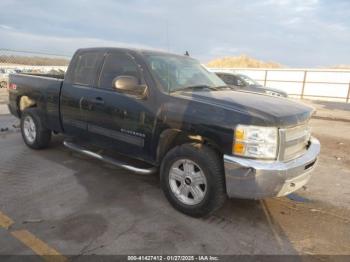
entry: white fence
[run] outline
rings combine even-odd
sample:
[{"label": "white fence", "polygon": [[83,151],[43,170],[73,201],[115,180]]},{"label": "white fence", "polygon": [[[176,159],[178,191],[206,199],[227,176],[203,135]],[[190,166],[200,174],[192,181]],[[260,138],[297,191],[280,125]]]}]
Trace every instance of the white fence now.
[{"label": "white fence", "polygon": [[251,68],[208,68],[212,71],[219,72],[231,72],[244,74],[249,76],[265,86],[280,89],[286,91],[291,97],[313,99],[334,101],[343,102],[349,102],[350,98],[350,70],[333,70],[329,69],[325,70],[319,69],[265,69],[259,68],[255,69]]}]

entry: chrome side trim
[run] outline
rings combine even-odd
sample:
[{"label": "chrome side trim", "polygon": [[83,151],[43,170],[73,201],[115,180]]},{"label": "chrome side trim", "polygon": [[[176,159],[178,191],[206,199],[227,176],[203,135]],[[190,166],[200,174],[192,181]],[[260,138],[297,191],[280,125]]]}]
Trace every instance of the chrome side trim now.
[{"label": "chrome side trim", "polygon": [[113,165],[120,167],[138,174],[151,174],[156,172],[158,170],[154,167],[148,169],[140,168],[131,165],[121,161],[114,159],[110,157],[101,155],[96,153],[89,150],[87,150],[80,146],[76,144],[70,142],[64,141],[63,144],[68,148],[72,150],[94,158]]}]

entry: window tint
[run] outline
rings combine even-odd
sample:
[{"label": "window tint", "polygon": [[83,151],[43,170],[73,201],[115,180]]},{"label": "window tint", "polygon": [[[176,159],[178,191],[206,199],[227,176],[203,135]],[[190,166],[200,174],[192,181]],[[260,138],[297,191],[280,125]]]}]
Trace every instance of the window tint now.
[{"label": "window tint", "polygon": [[222,75],[220,76],[223,81],[227,84],[230,85],[235,85],[235,82],[232,76],[228,75]]},{"label": "window tint", "polygon": [[235,76],[231,76],[232,85],[241,86],[242,84],[240,80]]},{"label": "window tint", "polygon": [[240,79],[237,77],[233,75],[221,75],[221,77],[225,83],[229,85],[240,86],[244,86],[244,82]]},{"label": "window tint", "polygon": [[93,86],[94,84],[94,79],[96,78],[98,67],[101,61],[102,57],[100,53],[98,52],[87,52],[89,53],[84,53],[80,55],[77,57],[77,61],[74,72],[73,81],[74,84],[77,84]]},{"label": "window tint", "polygon": [[140,84],[141,79],[138,66],[131,57],[125,54],[110,54],[106,57],[100,77],[99,83],[99,87],[103,88],[112,89],[113,87],[112,85],[113,79],[119,76],[133,76],[137,78]]},{"label": "window tint", "polygon": [[244,81],[240,80],[242,79],[236,78],[236,82],[237,84],[235,85],[244,87],[245,85]]}]

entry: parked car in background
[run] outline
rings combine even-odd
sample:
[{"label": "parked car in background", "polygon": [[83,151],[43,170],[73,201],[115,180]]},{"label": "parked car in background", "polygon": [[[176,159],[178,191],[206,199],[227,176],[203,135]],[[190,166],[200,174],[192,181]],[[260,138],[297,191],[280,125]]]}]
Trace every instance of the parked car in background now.
[{"label": "parked car in background", "polygon": [[281,90],[272,88],[266,87],[258,83],[258,82],[247,76],[242,74],[229,73],[223,72],[216,72],[217,75],[228,85],[233,86],[239,90],[239,89],[253,92],[266,94],[274,96],[283,97],[288,97],[287,93]]}]

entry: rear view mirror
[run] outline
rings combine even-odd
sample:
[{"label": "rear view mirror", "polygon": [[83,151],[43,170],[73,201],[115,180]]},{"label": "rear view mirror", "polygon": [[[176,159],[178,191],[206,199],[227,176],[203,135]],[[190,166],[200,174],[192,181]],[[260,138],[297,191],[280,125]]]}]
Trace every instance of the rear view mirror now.
[{"label": "rear view mirror", "polygon": [[145,85],[140,85],[137,78],[133,76],[117,76],[113,81],[113,88],[115,88],[118,92],[143,98],[146,96],[147,90],[147,86]]}]

